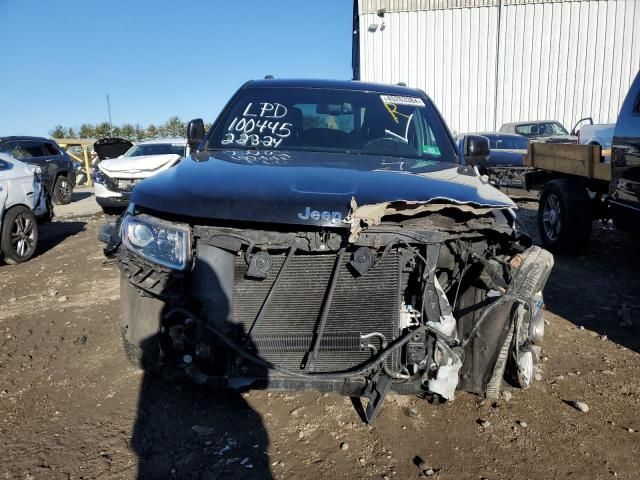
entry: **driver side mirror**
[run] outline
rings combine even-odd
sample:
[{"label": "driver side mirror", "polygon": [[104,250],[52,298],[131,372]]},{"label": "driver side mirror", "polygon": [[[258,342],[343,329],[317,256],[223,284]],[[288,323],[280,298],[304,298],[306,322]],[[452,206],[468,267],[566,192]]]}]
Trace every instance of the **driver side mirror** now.
[{"label": "driver side mirror", "polygon": [[489,141],[486,137],[478,135],[465,135],[462,140],[462,152],[466,160],[468,160],[470,164],[475,164],[479,162],[488,160],[490,154]]},{"label": "driver side mirror", "polygon": [[199,118],[198,119],[194,119],[189,122],[187,128],[187,140],[191,151],[195,151],[198,145],[204,138],[206,133],[203,120]]}]

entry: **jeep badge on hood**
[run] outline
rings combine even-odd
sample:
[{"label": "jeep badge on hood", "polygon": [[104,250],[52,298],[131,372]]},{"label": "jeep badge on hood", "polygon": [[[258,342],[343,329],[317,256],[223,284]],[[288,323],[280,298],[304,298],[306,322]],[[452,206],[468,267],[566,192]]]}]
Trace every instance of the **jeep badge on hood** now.
[{"label": "jeep badge on hood", "polygon": [[323,211],[313,210],[308,205],[303,212],[298,213],[298,217],[302,220],[319,220],[330,221],[333,223],[340,222],[342,219],[342,214],[337,211]]}]

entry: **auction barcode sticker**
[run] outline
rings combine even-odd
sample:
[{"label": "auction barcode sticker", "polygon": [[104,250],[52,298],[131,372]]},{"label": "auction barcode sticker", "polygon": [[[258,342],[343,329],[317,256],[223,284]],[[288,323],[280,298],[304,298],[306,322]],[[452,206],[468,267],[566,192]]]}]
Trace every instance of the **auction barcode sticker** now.
[{"label": "auction barcode sticker", "polygon": [[405,96],[387,95],[380,95],[381,100],[386,104],[407,105],[422,106],[426,106],[421,98]]}]

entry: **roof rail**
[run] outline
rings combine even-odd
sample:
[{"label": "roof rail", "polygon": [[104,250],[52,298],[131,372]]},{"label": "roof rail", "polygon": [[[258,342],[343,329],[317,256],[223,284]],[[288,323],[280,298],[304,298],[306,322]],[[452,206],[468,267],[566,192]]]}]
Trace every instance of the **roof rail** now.
[{"label": "roof rail", "polygon": [[264,79],[271,80],[269,79],[274,79],[274,76],[270,74],[266,75],[265,75]]}]

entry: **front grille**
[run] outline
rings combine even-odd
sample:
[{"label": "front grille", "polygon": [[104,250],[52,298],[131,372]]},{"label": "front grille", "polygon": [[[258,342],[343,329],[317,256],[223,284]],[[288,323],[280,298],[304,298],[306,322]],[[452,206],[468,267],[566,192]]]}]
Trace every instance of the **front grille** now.
[{"label": "front grille", "polygon": [[139,183],[140,179],[115,179],[114,182],[115,182],[117,191],[124,193],[128,193],[132,192],[134,187]]},{"label": "front grille", "polygon": [[[356,276],[348,265],[349,255],[344,256],[328,317],[325,332],[315,364],[315,371],[338,371],[351,369],[371,358],[371,350],[360,343],[360,336],[375,332],[382,333],[389,341],[397,337],[400,305],[400,255],[390,250],[375,267],[362,276]],[[309,349],[320,318],[322,306],[337,256],[333,254],[296,254],[291,259],[261,321],[252,333],[251,345],[262,359],[298,371]],[[284,261],[284,254],[272,258],[273,264],[267,278],[261,281],[244,277],[247,267],[243,258],[236,257],[233,305],[233,314],[238,340],[250,329]],[[391,355],[388,361],[390,366],[395,365],[397,355]],[[371,343],[380,348],[380,342],[367,340],[365,344]]]}]

